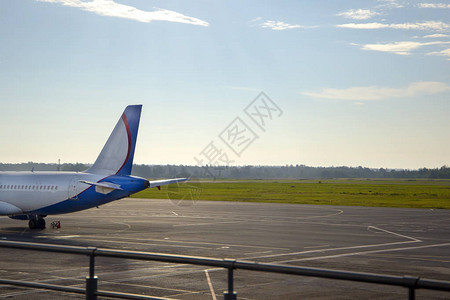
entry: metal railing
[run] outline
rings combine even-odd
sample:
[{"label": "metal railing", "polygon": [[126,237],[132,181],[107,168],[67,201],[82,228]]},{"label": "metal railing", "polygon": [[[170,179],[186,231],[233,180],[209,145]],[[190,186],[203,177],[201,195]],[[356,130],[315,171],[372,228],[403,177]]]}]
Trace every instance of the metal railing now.
[{"label": "metal railing", "polygon": [[422,289],[450,291],[450,282],[426,279],[408,276],[394,276],[381,274],[363,273],[333,270],[282,265],[241,261],[230,259],[221,259],[163,254],[146,252],[128,251],[90,247],[85,247],[10,241],[0,241],[0,247],[51,252],[85,255],[89,257],[89,274],[86,278],[86,287],[82,288],[41,283],[4,279],[0,279],[0,284],[52,290],[72,293],[85,294],[87,299],[95,299],[99,296],[112,297],[126,299],[169,299],[133,294],[98,290],[98,279],[95,275],[95,257],[105,257],[176,263],[188,264],[224,268],[228,270],[228,289],[224,294],[224,300],[234,300],[238,298],[234,290],[234,270],[238,269],[254,271],[316,277],[323,278],[396,286],[408,289],[408,299],[415,299],[415,289]]}]

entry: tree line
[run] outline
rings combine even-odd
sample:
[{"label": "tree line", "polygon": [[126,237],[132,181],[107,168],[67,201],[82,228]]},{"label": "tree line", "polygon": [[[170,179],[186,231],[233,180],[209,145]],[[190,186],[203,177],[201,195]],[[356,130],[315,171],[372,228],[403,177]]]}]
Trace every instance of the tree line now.
[{"label": "tree line", "polygon": [[[161,178],[184,177],[219,179],[315,179],[338,178],[400,178],[423,179],[450,179],[450,168],[445,165],[436,169],[422,168],[413,170],[405,169],[394,169],[358,167],[348,167],[344,166],[334,167],[313,167],[302,165],[270,166],[200,166],[176,165],[135,165],[133,167],[132,174],[138,176],[146,178]],[[81,172],[86,170],[91,166],[88,164],[76,163],[52,164],[30,162],[16,164],[0,163],[0,171],[68,171]]]}]

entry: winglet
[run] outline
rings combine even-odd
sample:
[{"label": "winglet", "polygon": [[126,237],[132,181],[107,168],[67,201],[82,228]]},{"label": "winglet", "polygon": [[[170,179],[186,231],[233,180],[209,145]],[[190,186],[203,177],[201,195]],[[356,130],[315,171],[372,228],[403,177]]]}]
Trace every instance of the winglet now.
[{"label": "winglet", "polygon": [[143,105],[129,105],[125,110],[103,148],[97,159],[91,168],[85,172],[106,175],[130,175],[132,167],[138,130],[142,106]]}]

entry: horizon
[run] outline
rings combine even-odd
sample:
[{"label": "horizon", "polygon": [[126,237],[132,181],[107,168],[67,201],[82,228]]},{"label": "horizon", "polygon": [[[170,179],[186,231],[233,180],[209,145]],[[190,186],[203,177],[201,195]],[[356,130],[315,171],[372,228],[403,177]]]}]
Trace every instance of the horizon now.
[{"label": "horizon", "polygon": [[[432,170],[446,168],[450,168],[449,166],[443,165],[439,167],[433,168],[421,167],[416,169],[400,168],[388,168],[378,167],[356,166],[339,165],[331,166],[315,166],[300,164],[287,164],[283,165],[230,165],[226,167],[234,167],[238,168],[247,167],[272,167],[276,168],[281,167],[287,167],[318,168],[343,168],[356,169],[360,168],[374,170],[380,170],[382,169],[392,171],[416,171],[426,169]],[[76,165],[82,165],[88,167],[93,165],[93,163],[71,162],[53,163],[55,162],[35,162],[31,161],[29,162],[22,162],[16,163],[0,162],[0,165],[24,165],[41,164],[51,166]],[[143,164],[133,163],[133,168],[136,164],[136,166],[174,166],[181,167],[179,166],[190,167],[196,167],[203,168],[201,167],[214,168],[221,168],[225,166],[205,166],[181,164]]]}]

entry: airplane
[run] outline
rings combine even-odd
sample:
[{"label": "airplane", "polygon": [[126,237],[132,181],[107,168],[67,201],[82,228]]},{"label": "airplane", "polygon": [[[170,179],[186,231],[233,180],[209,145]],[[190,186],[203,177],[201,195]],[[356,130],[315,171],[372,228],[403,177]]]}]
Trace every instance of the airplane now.
[{"label": "airplane", "polygon": [[124,111],[95,162],[88,170],[81,172],[0,172],[0,215],[20,220],[28,220],[29,229],[43,229],[47,226],[44,218],[48,215],[65,214],[100,206],[109,202],[127,197],[133,194],[146,189],[174,183],[186,181],[188,178],[180,178],[157,180],[150,181],[144,178],[133,176],[131,174],[142,105],[129,105]]}]

